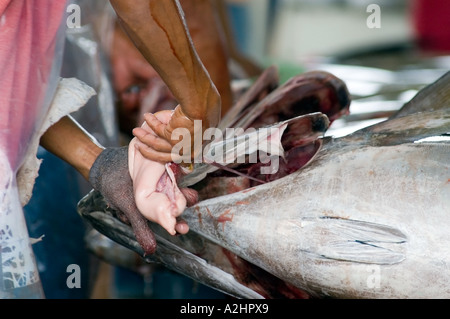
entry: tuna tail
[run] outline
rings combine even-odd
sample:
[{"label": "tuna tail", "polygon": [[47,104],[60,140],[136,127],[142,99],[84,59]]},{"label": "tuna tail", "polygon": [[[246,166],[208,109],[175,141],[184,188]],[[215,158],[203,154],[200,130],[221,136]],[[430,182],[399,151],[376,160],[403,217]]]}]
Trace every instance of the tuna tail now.
[{"label": "tuna tail", "polygon": [[384,146],[395,145],[414,142],[424,138],[447,135],[450,131],[450,71],[436,81],[418,92],[416,96],[402,107],[398,112],[388,119],[384,121],[357,131],[342,139],[353,143],[359,140],[360,143],[376,146]]}]

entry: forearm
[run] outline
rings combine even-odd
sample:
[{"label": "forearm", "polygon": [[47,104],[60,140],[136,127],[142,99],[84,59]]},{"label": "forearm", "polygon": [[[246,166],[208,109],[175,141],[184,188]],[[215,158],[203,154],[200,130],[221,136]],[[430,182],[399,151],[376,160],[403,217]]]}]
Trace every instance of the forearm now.
[{"label": "forearm", "polygon": [[231,83],[228,65],[228,54],[226,46],[225,34],[222,29],[216,6],[211,0],[179,0],[185,15],[186,23],[195,48],[202,62],[206,68],[221,97],[221,113],[223,117],[231,106],[233,101],[231,87]]},{"label": "forearm", "polygon": [[103,150],[104,148],[76,122],[69,116],[65,116],[46,131],[41,138],[40,145],[50,152],[64,160],[80,172],[87,181],[89,177],[89,171],[97,157]]},{"label": "forearm", "polygon": [[119,22],[141,52],[159,74],[168,86],[181,106],[182,112],[190,119],[199,119],[207,122],[205,126],[216,126],[220,118],[220,97],[206,70],[199,58],[194,48],[183,17],[181,15],[181,10],[176,0],[109,0],[119,16]]}]

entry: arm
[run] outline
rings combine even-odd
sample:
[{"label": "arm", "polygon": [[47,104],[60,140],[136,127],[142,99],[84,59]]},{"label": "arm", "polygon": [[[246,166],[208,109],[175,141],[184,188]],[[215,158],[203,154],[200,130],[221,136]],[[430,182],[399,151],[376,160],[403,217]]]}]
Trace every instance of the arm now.
[{"label": "arm", "polygon": [[[203,129],[217,125],[220,119],[221,105],[220,97],[216,88],[199,58],[194,48],[177,0],[167,0],[163,1],[155,0],[110,0],[119,18],[119,22],[140,51],[160,75],[174,95],[179,104],[168,124],[159,122],[156,117],[146,117],[147,123],[160,138],[149,137],[146,144],[152,144],[153,148],[163,153],[156,152],[150,148],[139,148],[143,154],[152,159],[167,162],[171,161],[170,149],[179,141],[172,141],[171,137],[172,131],[176,128],[188,128],[193,134],[193,120],[201,120]],[[140,137],[149,135],[137,129]]]},{"label": "arm", "polygon": [[228,65],[229,53],[226,46],[226,40],[219,17],[217,8],[212,0],[180,0],[181,7],[185,13],[186,23],[195,48],[202,62],[208,71],[221,96],[221,116],[223,117],[231,107],[233,102],[233,98],[231,88],[231,82]]},{"label": "arm", "polygon": [[[128,146],[116,148],[104,148],[74,120],[70,116],[66,116],[50,127],[41,137],[40,145],[72,166],[98,191],[103,195],[109,206],[117,210],[118,217],[132,226],[136,238],[146,254],[152,254],[156,248],[156,242],[153,233],[149,227],[145,218],[139,211],[136,205],[133,190],[133,186],[128,167]],[[187,226],[181,221],[177,226],[177,230],[187,232]]]},{"label": "arm", "polygon": [[41,137],[40,143],[45,149],[64,160],[71,165],[87,180],[89,180],[89,172],[98,155],[105,149],[75,121],[70,116],[66,116],[49,128]]}]

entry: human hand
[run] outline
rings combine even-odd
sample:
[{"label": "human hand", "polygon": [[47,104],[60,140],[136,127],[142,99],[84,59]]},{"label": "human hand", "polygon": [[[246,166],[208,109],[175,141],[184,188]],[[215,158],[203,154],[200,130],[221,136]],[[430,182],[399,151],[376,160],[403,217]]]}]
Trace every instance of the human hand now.
[{"label": "human hand", "polygon": [[185,209],[187,205],[191,205],[198,201],[197,191],[189,189],[178,189],[177,181],[183,174],[182,168],[173,163],[165,164],[158,162],[145,159],[142,155],[134,146],[140,142],[135,138],[129,143],[129,170],[133,183],[133,188],[136,204],[139,210],[147,219],[156,223],[163,227],[169,234],[174,235],[178,233],[183,234],[187,233],[189,229],[188,225],[179,218]]},{"label": "human hand", "polygon": [[[170,90],[179,104],[168,121],[164,122],[151,115],[147,116],[146,121],[149,127],[153,130],[154,134],[149,134],[145,132],[135,132],[139,137],[148,136],[151,140],[142,142],[154,152],[141,152],[147,159],[164,162],[173,162],[172,148],[180,141],[172,136],[178,128],[187,129],[191,136],[191,147],[195,138],[195,120],[200,120],[202,125],[202,132],[208,128],[216,126],[220,120],[221,114],[221,98],[218,91],[195,49],[183,18],[184,14],[177,1],[165,1],[149,2],[145,0],[139,1],[134,1],[132,6],[128,0],[110,0],[119,18],[118,21],[133,41],[138,44],[139,50],[159,74]],[[190,148],[187,152],[182,151],[182,157],[186,154],[194,159],[198,150]]]},{"label": "human hand", "polygon": [[137,240],[143,249],[146,255],[154,253],[156,246],[156,241],[154,235],[145,218],[139,211],[135,203],[132,181],[128,169],[128,146],[117,148],[106,148],[97,158],[91,168],[89,174],[89,180],[92,186],[103,195],[109,206],[117,211],[119,220],[131,225]]},{"label": "human hand", "polygon": [[156,241],[153,233],[149,226],[148,221],[157,223],[166,229],[171,234],[186,234],[189,230],[187,223],[179,217],[187,205],[190,206],[197,202],[197,191],[185,188],[179,190],[175,182],[184,173],[176,165],[166,169],[163,164],[141,159],[140,153],[135,152],[133,140],[128,146],[116,148],[106,148],[96,159],[89,172],[89,180],[92,186],[103,195],[109,206],[117,212],[117,217],[123,222],[131,225],[137,240],[143,249],[146,255],[154,253],[156,246]]},{"label": "human hand", "polygon": [[[161,111],[154,114],[150,113],[144,114],[145,124],[152,129],[150,131],[140,127],[134,129],[133,134],[140,142],[137,147],[142,155],[149,160],[161,162],[191,163],[200,150],[194,148],[194,139],[203,134],[202,125],[195,125],[195,122],[184,114],[181,107],[177,106],[174,111]],[[175,148],[178,143],[182,143],[181,147]]]}]

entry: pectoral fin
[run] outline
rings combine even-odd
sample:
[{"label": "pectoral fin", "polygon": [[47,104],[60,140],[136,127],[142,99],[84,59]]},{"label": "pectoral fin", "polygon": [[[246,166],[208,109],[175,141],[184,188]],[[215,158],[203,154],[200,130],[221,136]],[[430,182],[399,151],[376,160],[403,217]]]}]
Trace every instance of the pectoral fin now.
[{"label": "pectoral fin", "polygon": [[309,253],[321,258],[361,263],[378,264],[395,264],[400,262],[405,259],[405,244],[407,240],[406,236],[399,230],[389,226],[380,224],[356,220],[324,217],[325,218],[303,218],[292,222],[301,228],[298,231],[298,236],[302,238],[300,248],[301,253]]}]

